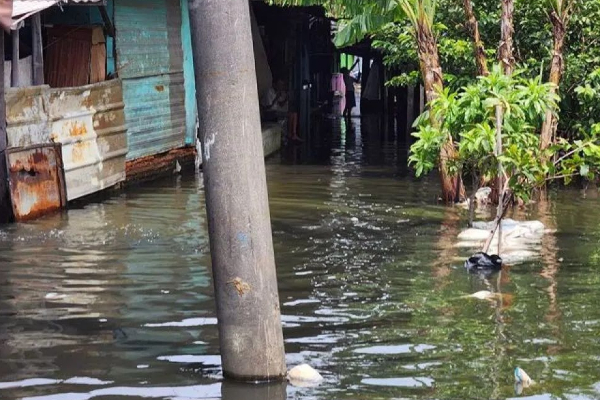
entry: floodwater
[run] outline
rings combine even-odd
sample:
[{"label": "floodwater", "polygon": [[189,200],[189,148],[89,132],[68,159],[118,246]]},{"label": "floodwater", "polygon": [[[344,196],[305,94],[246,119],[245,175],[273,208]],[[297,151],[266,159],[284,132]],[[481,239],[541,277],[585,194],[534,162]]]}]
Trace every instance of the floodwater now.
[{"label": "floodwater", "polygon": [[[356,120],[353,130],[326,120],[320,134],[268,161],[267,171],[288,365],[307,362],[321,372],[326,380],[317,388],[298,388],[283,384],[249,386],[222,381],[209,263],[208,242],[201,178],[192,174],[157,181],[38,221],[0,228],[0,398],[49,400],[126,399],[317,399],[483,399],[516,397],[512,370],[519,365],[536,381],[519,396],[531,399],[600,399],[600,213],[596,191],[564,190],[552,193],[552,200],[517,212],[519,218],[538,218],[557,231],[544,237],[539,259],[510,266],[490,282],[464,272],[461,259],[469,252],[454,247],[457,233],[464,227],[465,210],[437,204],[437,179],[415,180],[405,168],[406,148],[376,122]],[[485,288],[502,294],[494,303],[462,297]]]}]

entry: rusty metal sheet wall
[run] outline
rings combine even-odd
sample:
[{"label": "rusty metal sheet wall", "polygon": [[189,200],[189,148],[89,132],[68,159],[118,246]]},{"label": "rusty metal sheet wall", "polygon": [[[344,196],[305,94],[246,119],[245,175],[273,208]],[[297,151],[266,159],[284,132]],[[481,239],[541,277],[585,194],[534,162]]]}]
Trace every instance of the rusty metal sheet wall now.
[{"label": "rusty metal sheet wall", "polygon": [[116,80],[73,88],[51,88],[44,86],[16,89],[12,89],[7,92],[7,127],[9,147],[19,147],[45,143],[60,142],[62,146],[68,200],[76,199],[114,185],[125,180],[125,161],[128,150],[123,98],[121,81]]},{"label": "rusty metal sheet wall", "polygon": [[51,89],[48,102],[48,111],[50,119],[50,140],[62,143],[63,161],[65,172],[68,200],[79,198],[114,185],[125,180],[125,161],[128,150],[121,82],[116,80],[73,88]]},{"label": "rusty metal sheet wall", "polygon": [[117,58],[119,75],[123,80],[123,91],[129,142],[129,160],[164,152],[184,145],[186,133],[185,84],[183,70],[183,55],[181,34],[182,28],[181,2],[177,0],[121,0],[115,3],[115,17]]},{"label": "rusty metal sheet wall", "polygon": [[47,213],[61,209],[66,203],[65,197],[60,145],[48,144],[19,148],[7,149],[7,163],[9,176],[11,200],[14,214],[17,221],[24,221],[36,218]]}]

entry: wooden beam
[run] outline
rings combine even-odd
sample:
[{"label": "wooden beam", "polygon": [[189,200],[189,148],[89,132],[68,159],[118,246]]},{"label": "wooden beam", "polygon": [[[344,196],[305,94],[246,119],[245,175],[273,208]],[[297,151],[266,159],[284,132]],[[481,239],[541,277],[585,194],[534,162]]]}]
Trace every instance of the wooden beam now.
[{"label": "wooden beam", "polygon": [[112,37],[115,38],[116,32],[115,33],[115,28],[110,17],[108,13],[105,5],[101,5],[103,6],[99,6],[99,9],[107,34]]},{"label": "wooden beam", "polygon": [[[0,77],[3,77],[0,80],[0,153],[4,153],[7,147],[6,122],[5,97],[4,67],[5,63],[3,62],[5,53],[4,36],[5,38],[4,31],[0,36],[0,60],[3,60],[0,63]],[[2,176],[2,172],[5,166],[5,164],[0,163],[0,177]]]},{"label": "wooden beam", "polygon": [[6,160],[7,137],[6,128],[6,118],[4,72],[4,32],[0,31],[0,60],[3,62],[0,62],[0,224],[9,222],[12,217],[12,208],[10,200],[8,181],[8,172]]},{"label": "wooden beam", "polygon": [[20,29],[16,29],[11,31],[12,45],[11,78],[11,87],[18,87],[20,78],[19,64],[20,54]]},{"label": "wooden beam", "polygon": [[39,13],[36,14],[31,17],[32,27],[32,78],[34,86],[43,85],[44,83],[44,71],[43,48],[41,22],[41,18]]}]

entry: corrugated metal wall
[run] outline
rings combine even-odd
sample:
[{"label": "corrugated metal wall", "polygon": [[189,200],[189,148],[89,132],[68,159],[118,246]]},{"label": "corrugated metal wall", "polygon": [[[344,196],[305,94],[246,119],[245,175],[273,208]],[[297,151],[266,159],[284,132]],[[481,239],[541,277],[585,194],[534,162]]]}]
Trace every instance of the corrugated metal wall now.
[{"label": "corrugated metal wall", "polygon": [[21,147],[54,142],[62,144],[62,152],[68,201],[96,192],[125,180],[125,159],[127,152],[127,140],[121,83],[118,79],[105,82],[73,88],[50,88],[46,85],[26,88],[11,88],[6,91],[7,126],[8,143],[10,147]]},{"label": "corrugated metal wall", "polygon": [[186,133],[186,114],[181,31],[182,21],[180,0],[120,0],[115,3],[115,16],[117,59],[117,71],[123,82],[123,92],[128,133],[129,149],[128,160],[163,152],[184,145]]},{"label": "corrugated metal wall", "polygon": [[50,118],[50,137],[52,141],[61,143],[67,191],[67,197],[69,201],[103,190],[125,180],[125,160],[128,150],[121,84],[117,79],[105,82],[78,87],[59,89],[51,89],[47,108]]},{"label": "corrugated metal wall", "polygon": [[191,29],[189,15],[189,0],[181,0],[182,20],[182,24],[181,33],[182,37],[184,80],[185,78],[185,96],[186,118],[186,145],[193,145],[196,143],[197,131],[197,118],[198,116],[196,100],[195,79],[193,57],[191,39]]}]

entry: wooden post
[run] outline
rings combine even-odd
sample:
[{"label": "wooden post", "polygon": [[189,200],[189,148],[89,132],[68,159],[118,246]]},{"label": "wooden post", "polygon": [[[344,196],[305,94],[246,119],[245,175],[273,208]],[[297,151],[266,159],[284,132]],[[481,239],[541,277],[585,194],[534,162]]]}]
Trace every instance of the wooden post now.
[{"label": "wooden post", "polygon": [[33,86],[44,85],[44,74],[43,51],[41,21],[40,12],[31,17],[32,27],[32,70]]},{"label": "wooden post", "polygon": [[406,143],[408,147],[411,142],[410,137],[410,133],[407,126],[408,124],[407,112],[408,104],[408,86],[404,86],[399,89],[399,93],[397,109],[398,140],[399,143]]},{"label": "wooden post", "polygon": [[416,90],[414,85],[407,85],[407,95],[406,118],[406,129],[407,139],[410,139],[413,130],[412,126],[416,117],[414,115],[415,111],[414,103],[415,105],[415,94]]},{"label": "wooden post", "polygon": [[114,38],[116,37],[116,33],[114,25],[112,22],[111,18],[108,13],[106,6],[103,5],[98,7],[106,30],[108,35]]},{"label": "wooden post", "polygon": [[19,69],[20,47],[20,29],[16,29],[11,31],[12,45],[11,80],[11,87],[18,87],[20,78]]},{"label": "wooden post", "polygon": [[203,152],[203,171],[218,325],[223,373],[225,377],[244,381],[283,380],[287,372],[286,367],[269,209],[255,67],[248,0],[228,0],[225,7],[222,0],[189,0],[190,19],[199,115],[199,128]]},{"label": "wooden post", "polygon": [[4,32],[0,31],[0,115],[0,223],[6,223],[10,221],[12,217],[12,210],[9,193],[7,168],[6,157],[7,142],[6,125],[5,87],[4,74]]},{"label": "wooden post", "polygon": [[370,64],[371,60],[369,56],[364,56],[362,59],[362,65],[361,86],[361,93],[366,88],[371,66]]}]

